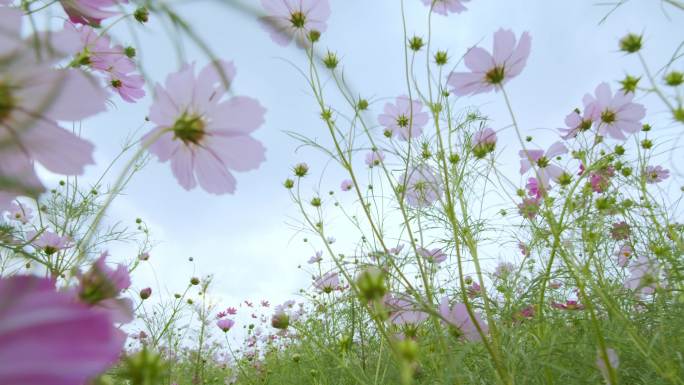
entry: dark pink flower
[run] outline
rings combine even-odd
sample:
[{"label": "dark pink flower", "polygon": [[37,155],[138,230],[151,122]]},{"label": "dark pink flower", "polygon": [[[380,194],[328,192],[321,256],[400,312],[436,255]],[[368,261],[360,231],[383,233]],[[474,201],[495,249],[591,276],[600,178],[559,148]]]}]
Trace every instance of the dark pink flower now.
[{"label": "dark pink flower", "polygon": [[668,178],[670,173],[668,169],[665,169],[659,165],[655,166],[647,166],[645,172],[644,170],[644,175],[647,183],[652,184],[659,183],[663,181]]},{"label": "dark pink flower", "polygon": [[637,132],[641,129],[642,125],[640,121],[645,117],[646,110],[643,105],[632,102],[635,93],[625,93],[618,90],[614,96],[608,83],[602,83],[595,89],[595,96],[587,94],[585,97],[585,104],[590,106],[591,116],[598,126],[598,132],[602,135],[608,135],[616,139],[626,139],[625,133],[633,133]]},{"label": "dark pink flower", "polygon": [[610,184],[610,179],[614,176],[615,170],[613,166],[608,166],[602,169],[591,173],[589,178],[591,187],[593,191],[597,193],[601,193],[605,192],[608,188]]},{"label": "dark pink flower", "polygon": [[230,307],[226,309],[226,313],[230,315],[236,315],[237,313],[237,309],[233,307]]},{"label": "dark pink flower", "polygon": [[540,206],[540,199],[534,198],[523,198],[522,202],[518,204],[519,213],[525,218],[530,219],[534,219],[539,212]]},{"label": "dark pink flower", "polygon": [[226,318],[222,318],[224,319],[219,319],[216,323],[217,325],[224,333],[227,332],[234,326],[235,322],[234,320]]},{"label": "dark pink flower", "polygon": [[378,149],[368,152],[365,157],[365,161],[366,165],[370,168],[380,165],[385,158],[384,152]]},{"label": "dark pink flower", "polygon": [[450,306],[448,298],[444,297],[441,301],[439,307],[439,312],[445,323],[452,328],[452,331],[459,337],[464,337],[470,341],[481,341],[481,336],[476,327],[479,326],[483,334],[488,334],[488,326],[481,318],[479,314],[473,309],[475,319],[473,320],[468,312],[465,304],[461,303],[457,303]]},{"label": "dark pink flower", "polygon": [[330,16],[331,11],[328,0],[261,0],[261,3],[267,15],[261,18],[262,25],[270,34],[273,41],[282,46],[286,46],[291,42],[293,38],[300,47],[306,47],[309,33],[313,31],[320,33],[324,32],[327,28],[327,20]]},{"label": "dark pink flower", "polygon": [[143,142],[157,138],[148,149],[163,162],[170,161],[172,171],[180,185],[188,191],[194,188],[199,184],[206,191],[213,194],[233,193],[237,182],[229,170],[248,171],[257,168],[265,159],[265,150],[261,143],[249,135],[263,124],[265,111],[256,99],[238,96],[222,101],[226,91],[218,66],[230,82],[234,76],[235,69],[232,63],[222,61],[207,65],[196,77],[193,65],[185,65],[181,71],[167,76],[165,87],[156,85],[156,99],[150,110],[149,118],[157,127],[143,138]]},{"label": "dark pink flower", "polygon": [[462,4],[471,0],[421,0],[425,5],[430,6],[433,12],[446,16],[450,13],[460,13],[468,9]]},{"label": "dark pink flower", "polygon": [[584,305],[578,303],[577,301],[573,300],[567,300],[566,303],[559,303],[555,302],[551,304],[551,306],[558,309],[567,310],[582,310],[585,308]]},{"label": "dark pink flower", "polygon": [[441,179],[436,175],[431,167],[427,165],[419,165],[410,170],[406,183],[406,191],[405,196],[407,203],[411,206],[418,208],[427,207],[431,205],[441,197],[443,190]]},{"label": "dark pink flower", "polygon": [[116,362],[125,342],[126,334],[114,327],[111,320],[106,314],[95,311],[85,305],[75,301],[69,293],[57,292],[52,281],[31,276],[16,276],[0,279],[0,374],[0,383],[4,385],[68,385],[83,384],[103,372]]},{"label": "dark pink flower", "polygon": [[546,190],[549,186],[550,179],[557,181],[562,174],[564,169],[550,162],[555,158],[568,152],[567,146],[560,142],[556,142],[550,146],[546,153],[542,150],[519,150],[521,168],[519,173],[524,174],[531,169],[535,171],[537,179]]},{"label": "dark pink flower", "polygon": [[128,0],[59,0],[72,23],[95,25],[93,26],[99,26],[102,20],[114,16],[118,15],[121,13],[119,12],[111,10],[118,4],[123,3],[128,3]]},{"label": "dark pink flower", "polygon": [[423,128],[429,120],[429,114],[423,110],[423,104],[417,100],[411,100],[407,95],[403,95],[396,98],[395,103],[386,103],[384,107],[384,113],[378,116],[378,121],[385,129],[386,136],[397,136],[402,140],[406,141],[410,138],[414,138],[420,136]]},{"label": "dark pink flower", "polygon": [[447,83],[452,87],[452,91],[459,96],[472,95],[497,89],[508,81],[522,72],[530,53],[531,45],[531,38],[528,32],[523,33],[517,45],[513,31],[501,29],[494,34],[493,55],[479,47],[474,47],[468,50],[464,57],[465,64],[472,72],[452,72]]},{"label": "dark pink flower", "polygon": [[526,187],[529,196],[533,197],[536,201],[542,198],[545,193],[544,188],[544,187],[539,185],[537,178],[531,177],[533,178],[529,178],[527,183],[525,187]]},{"label": "dark pink flower", "polygon": [[130,299],[120,297],[121,292],[126,289],[131,285],[130,275],[126,266],[119,264],[114,270],[106,264],[107,252],[103,252],[87,272],[79,275],[78,297],[85,303],[92,305],[103,312],[110,314],[110,318],[115,322],[124,323],[130,322],[133,318],[133,305]]},{"label": "dark pink flower", "polygon": [[467,294],[469,298],[473,298],[478,297],[481,293],[482,288],[481,287],[477,282],[473,282],[472,284],[466,287]]}]

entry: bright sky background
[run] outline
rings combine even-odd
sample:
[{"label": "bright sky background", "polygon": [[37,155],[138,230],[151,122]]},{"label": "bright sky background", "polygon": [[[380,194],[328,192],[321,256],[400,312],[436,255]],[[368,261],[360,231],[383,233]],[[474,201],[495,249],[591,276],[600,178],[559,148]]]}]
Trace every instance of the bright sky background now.
[{"label": "bright sky background", "polygon": [[[183,289],[194,270],[187,257],[195,257],[195,275],[215,274],[214,295],[221,298],[224,307],[245,299],[269,298],[273,304],[285,300],[310,283],[308,275],[296,269],[314,253],[311,245],[304,244],[289,224],[299,217],[282,184],[294,163],[307,161],[316,179],[326,163],[310,150],[295,152],[296,143],[282,131],[290,130],[325,141],[326,134],[314,102],[303,80],[287,60],[303,68],[306,58],[293,46],[286,48],[275,45],[252,17],[238,12],[219,1],[190,1],[178,2],[176,8],[221,58],[234,61],[238,70],[233,89],[236,94],[255,97],[268,109],[265,125],[254,135],[267,146],[267,160],[258,171],[238,175],[237,194],[217,197],[200,190],[185,191],[176,183],[169,166],[153,160],[135,178],[110,211],[109,217],[132,224],[136,216],[145,219],[159,244],[152,252],[151,263],[136,273],[135,284],[175,292]],[[556,140],[550,129],[563,126],[563,119],[570,110],[581,105],[581,97],[603,81],[614,82],[623,78],[626,72],[640,74],[637,58],[617,51],[617,41],[628,32],[645,33],[645,54],[654,69],[665,63],[684,37],[684,12],[667,8],[669,18],[656,0],[630,1],[599,26],[599,21],[612,7],[596,5],[595,1],[503,0],[474,0],[468,3],[469,10],[459,15],[433,17],[433,49],[447,49],[454,62],[471,46],[479,43],[489,51],[493,32],[502,27],[511,29],[518,35],[527,29],[533,37],[532,52],[524,72],[507,87],[524,133],[534,135],[538,144],[545,147]],[[360,94],[377,102],[370,107],[379,112],[387,99],[406,93],[403,75],[403,41],[400,0],[331,0],[332,15],[320,46],[329,48],[340,55],[347,77]],[[116,154],[123,139],[142,124],[151,102],[148,98],[135,105],[126,104],[115,98],[114,111],[85,123],[84,135],[96,143],[98,166],[88,168],[86,178],[96,177]],[[178,61],[167,33],[153,17],[142,36],[140,53],[151,78],[162,82],[168,73],[178,68]],[[457,107],[478,106],[493,119],[492,126],[498,130],[511,124],[500,94],[491,93],[458,101]],[[409,35],[427,36],[427,9],[420,0],[404,0]],[[517,170],[518,159],[512,127],[500,133],[504,162],[510,158],[511,170]],[[342,175],[338,167],[330,167],[321,191],[336,190]],[[649,117],[668,123],[663,105],[650,99],[647,104]],[[187,57],[201,68],[208,59],[187,43]],[[117,25],[113,30],[123,43],[130,43],[125,25]],[[140,133],[152,128],[148,123]],[[156,286],[154,273],[162,286]],[[248,0],[258,7],[257,0]]]}]

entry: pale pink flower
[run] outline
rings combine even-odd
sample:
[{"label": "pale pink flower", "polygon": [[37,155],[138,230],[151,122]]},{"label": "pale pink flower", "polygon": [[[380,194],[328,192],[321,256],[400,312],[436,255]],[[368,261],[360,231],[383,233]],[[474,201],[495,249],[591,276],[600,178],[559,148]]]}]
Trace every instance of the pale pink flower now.
[{"label": "pale pink flower", "polygon": [[403,250],[404,246],[404,244],[399,244],[395,247],[391,248],[388,250],[390,254],[397,255]]},{"label": "pale pink flower", "polygon": [[366,165],[370,168],[380,165],[385,158],[384,152],[378,149],[368,152],[365,157],[365,161]]},{"label": "pale pink flower", "polygon": [[422,130],[429,120],[429,114],[423,110],[423,104],[417,100],[411,100],[407,95],[403,95],[396,98],[395,103],[386,103],[384,107],[384,113],[378,116],[378,122],[385,127],[386,134],[390,136],[397,136],[402,140],[406,141],[410,138],[418,137],[422,132]]},{"label": "pale pink flower", "polygon": [[417,309],[417,305],[412,300],[405,296],[399,296],[395,297],[391,295],[387,295],[383,302],[389,312],[389,321],[393,324],[401,326],[410,325],[416,325],[422,323],[428,318],[428,314]]},{"label": "pale pink flower", "polygon": [[419,165],[410,170],[406,183],[406,191],[405,195],[407,203],[411,206],[418,208],[430,206],[441,197],[443,190],[441,179],[436,175],[431,167],[427,165]]},{"label": "pale pink flower", "polygon": [[538,200],[544,195],[544,187],[539,185],[537,178],[531,177],[533,178],[529,178],[526,187],[529,196],[530,196]]},{"label": "pale pink flower", "polygon": [[602,135],[608,135],[613,138],[622,140],[626,139],[625,133],[636,133],[642,128],[641,119],[645,118],[646,110],[642,104],[633,103],[634,93],[625,93],[619,90],[613,95],[609,83],[602,83],[596,87],[594,96],[587,94],[585,97],[585,104],[591,107],[591,117],[596,123],[598,127],[598,132]]},{"label": "pale pink flower", "polygon": [[448,82],[455,94],[459,96],[471,95],[496,90],[511,79],[521,73],[529,56],[531,47],[531,38],[528,32],[523,33],[517,45],[513,31],[501,29],[494,34],[493,55],[479,47],[474,47],[468,50],[464,57],[465,64],[472,72],[452,72],[449,77]]},{"label": "pale pink flower", "polygon": [[655,166],[647,166],[644,172],[645,180],[646,178],[646,183],[653,184],[659,183],[663,181],[668,178],[670,173],[668,169],[665,169],[659,165]]},{"label": "pale pink flower", "polygon": [[314,256],[313,256],[308,260],[308,264],[312,264],[317,263],[322,261],[322,256],[323,252],[321,251],[317,251]]},{"label": "pale pink flower", "polygon": [[524,217],[531,220],[535,218],[539,211],[541,199],[532,197],[534,198],[523,198],[522,202],[518,204],[519,213]]},{"label": "pale pink flower", "polygon": [[633,253],[633,251],[632,247],[628,244],[623,244],[620,248],[616,253],[618,266],[623,267],[623,268],[627,266]]},{"label": "pale pink flower", "polygon": [[72,23],[95,25],[93,26],[99,26],[102,20],[120,14],[120,12],[114,11],[116,4],[128,3],[128,0],[59,0]]},{"label": "pale pink flower", "polygon": [[482,290],[481,286],[477,282],[473,282],[472,284],[466,287],[467,294],[470,299],[474,298],[480,295]]},{"label": "pale pink flower", "polygon": [[38,248],[47,255],[51,255],[61,250],[69,248],[73,246],[73,242],[71,238],[67,236],[61,236],[53,232],[46,230],[39,234],[34,231],[27,232],[27,239],[30,240],[34,247]]},{"label": "pale pink flower", "polygon": [[500,262],[496,267],[495,269],[494,276],[501,279],[504,279],[514,272],[516,268],[515,265],[509,262]]},{"label": "pale pink flower", "polygon": [[550,162],[555,158],[568,152],[567,147],[559,141],[550,146],[546,153],[542,150],[519,150],[521,168],[520,169],[520,175],[524,174],[532,168],[535,172],[538,180],[544,189],[548,189],[550,180],[552,179],[557,182],[559,177],[564,173],[563,169]]},{"label": "pale pink flower", "polygon": [[644,295],[654,294],[656,289],[660,286],[660,270],[655,261],[651,261],[648,257],[641,256],[629,266],[630,276],[624,281],[624,287],[628,289],[633,290]]},{"label": "pale pink flower", "polygon": [[586,307],[584,305],[580,304],[575,300],[567,300],[566,303],[559,303],[555,302],[551,304],[551,306],[558,309],[567,310],[582,310]]},{"label": "pale pink flower", "polygon": [[476,158],[483,158],[489,153],[493,152],[496,148],[497,138],[495,131],[489,127],[485,127],[474,134],[472,138],[472,145],[474,154]]},{"label": "pale pink flower", "polygon": [[445,323],[449,326],[453,328],[452,331],[456,332],[459,337],[464,337],[470,341],[481,341],[482,338],[476,327],[479,326],[483,334],[488,334],[488,326],[481,318],[479,314],[473,309],[474,321],[470,316],[464,303],[456,303],[451,306],[449,304],[449,299],[445,296],[441,301],[439,307],[439,312]]},{"label": "pale pink flower", "polygon": [[93,310],[85,305],[75,301],[69,293],[57,292],[52,281],[31,276],[15,276],[0,279],[0,342],[0,383],[4,385],[65,385],[84,384],[106,370],[117,361],[127,335],[114,327],[110,318],[105,314]]},{"label": "pale pink flower", "polygon": [[419,255],[429,261],[427,262],[438,264],[443,262],[447,260],[447,255],[439,248],[435,248],[431,250],[426,249],[420,246],[417,250]]},{"label": "pale pink flower", "polygon": [[206,191],[213,194],[233,193],[237,182],[229,170],[246,171],[256,169],[264,160],[265,150],[261,143],[249,135],[263,124],[265,111],[256,99],[238,96],[222,101],[226,91],[218,66],[229,81],[235,76],[235,69],[232,63],[220,61],[206,66],[196,77],[193,65],[186,65],[178,72],[168,76],[164,87],[156,85],[156,99],[151,108],[149,118],[157,127],[143,138],[143,143],[154,140],[148,149],[163,162],[170,161],[172,171],[180,185],[187,190],[195,188],[198,184]]},{"label": "pale pink flower", "polygon": [[597,354],[596,365],[601,373],[604,379],[608,385],[616,385],[611,382],[609,373],[608,364],[612,369],[617,369],[619,365],[619,359],[617,354],[615,350],[611,348],[607,348],[606,352],[608,359],[607,363],[605,359],[603,353],[599,350]]},{"label": "pale pink flower", "polygon": [[591,96],[585,96],[584,99],[585,108],[584,115],[580,115],[580,110],[576,109],[565,117],[565,123],[568,128],[560,128],[558,129],[562,134],[561,138],[566,139],[574,138],[580,133],[589,130],[595,122],[596,116],[594,109],[595,105],[591,103]]},{"label": "pale pink flower", "polygon": [[340,185],[340,189],[343,191],[349,191],[353,188],[353,184],[352,180],[346,179],[342,181]]},{"label": "pale pink flower", "polygon": [[273,41],[282,46],[287,46],[294,39],[299,46],[303,47],[307,45],[308,37],[309,33],[313,31],[320,33],[324,32],[327,28],[327,20],[330,16],[331,11],[328,0],[261,0],[261,3],[267,15],[260,19],[264,28],[269,32]]},{"label": "pale pink flower", "polygon": [[433,12],[446,16],[450,13],[460,13],[468,9],[462,4],[471,0],[421,0],[425,5],[430,6]]},{"label": "pale pink flower", "polygon": [[589,178],[591,187],[594,192],[598,193],[602,193],[606,191],[610,185],[610,180],[614,175],[615,168],[611,166],[608,166],[602,169],[591,173]]},{"label": "pale pink flower", "polygon": [[225,333],[227,332],[234,326],[235,322],[234,320],[226,318],[222,318],[224,319],[219,319],[216,323],[219,328]]},{"label": "pale pink flower", "polygon": [[25,44],[21,36],[21,29],[23,13],[19,8],[0,7],[0,59],[6,58],[19,49]]},{"label": "pale pink flower", "polygon": [[33,217],[33,210],[25,205],[14,200],[11,204],[9,211],[9,219],[17,221],[23,224],[27,224]]},{"label": "pale pink flower", "polygon": [[339,276],[337,272],[329,272],[315,280],[314,285],[315,288],[322,292],[329,293],[339,288],[340,288]]}]

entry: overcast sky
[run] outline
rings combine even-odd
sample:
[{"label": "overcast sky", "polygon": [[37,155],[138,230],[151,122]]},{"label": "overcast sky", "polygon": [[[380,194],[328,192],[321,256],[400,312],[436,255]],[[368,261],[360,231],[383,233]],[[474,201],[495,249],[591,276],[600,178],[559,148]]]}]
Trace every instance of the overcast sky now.
[{"label": "overcast sky", "polygon": [[[175,7],[219,57],[236,62],[237,76],[233,84],[235,94],[255,97],[267,108],[266,123],[255,135],[267,148],[267,160],[258,171],[239,174],[236,195],[212,196],[199,189],[188,193],[175,182],[168,165],[154,160],[132,180],[124,196],[118,199],[109,214],[111,218],[131,222],[138,216],[146,220],[159,244],[152,252],[151,265],[136,272],[136,286],[155,286],[153,272],[170,292],[181,291],[194,269],[186,260],[194,256],[197,274],[215,274],[215,293],[227,307],[245,298],[283,301],[310,282],[308,276],[296,268],[313,254],[311,245],[306,245],[289,225],[299,216],[281,183],[290,173],[290,166],[301,161],[308,162],[317,178],[325,164],[323,158],[306,149],[295,153],[296,142],[283,133],[289,129],[325,142],[325,130],[304,80],[287,60],[303,68],[306,58],[294,47],[283,48],[273,43],[253,18],[214,1],[184,1]],[[684,12],[668,8],[669,18],[656,0],[631,1],[616,11],[603,25],[598,23],[611,7],[597,6],[595,1],[503,0],[474,0],[468,3],[469,10],[459,15],[433,17],[433,49],[446,49],[455,61],[477,42],[491,50],[492,33],[501,27],[512,29],[517,35],[528,30],[532,36],[532,52],[524,72],[507,87],[524,133],[534,135],[537,143],[545,147],[557,139],[549,129],[562,127],[565,115],[602,81],[615,82],[628,73],[640,74],[637,59],[618,52],[617,41],[627,32],[645,33],[645,55],[655,69],[664,64],[684,37]],[[378,101],[370,108],[379,112],[387,99],[405,93],[400,0],[331,0],[332,16],[320,45],[339,53],[347,77],[362,96]],[[98,166],[89,167],[86,178],[94,178],[116,154],[122,139],[142,125],[151,101],[146,99],[133,106],[116,99],[115,113],[106,114],[85,123],[84,135],[95,142]],[[153,17],[142,35],[140,50],[150,77],[161,82],[179,63],[169,37]],[[457,107],[477,106],[492,118],[492,125],[497,131],[511,124],[500,94],[491,93],[457,101]],[[420,0],[405,0],[408,34],[427,35],[427,9]],[[320,190],[336,190],[343,173],[331,165]],[[646,99],[649,117],[665,123],[669,122],[661,104]],[[186,45],[186,57],[203,67],[208,59],[192,46]],[[503,162],[509,159],[513,171],[518,167],[517,147],[504,147]],[[130,42],[125,25],[112,29],[122,42]],[[503,143],[515,143],[512,128],[499,133]],[[147,124],[141,132],[151,129]]]}]

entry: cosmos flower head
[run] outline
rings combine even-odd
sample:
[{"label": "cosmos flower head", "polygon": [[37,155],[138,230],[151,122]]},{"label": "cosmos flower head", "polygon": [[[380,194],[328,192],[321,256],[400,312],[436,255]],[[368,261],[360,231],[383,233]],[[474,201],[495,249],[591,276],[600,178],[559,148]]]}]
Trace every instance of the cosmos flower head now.
[{"label": "cosmos flower head", "polygon": [[650,184],[654,184],[659,183],[669,178],[670,173],[668,169],[664,169],[662,166],[659,165],[655,166],[647,166],[644,172],[644,176],[646,180],[646,183]]},{"label": "cosmos flower head", "polygon": [[478,312],[473,309],[474,319],[470,316],[464,303],[456,303],[450,306],[448,297],[444,297],[441,301],[439,307],[439,313],[443,319],[443,323],[449,328],[451,333],[458,338],[465,338],[466,340],[474,342],[481,341],[482,337],[478,330],[478,325],[483,334],[487,334],[489,330],[487,325],[482,319]]},{"label": "cosmos flower head", "polygon": [[614,95],[608,83],[602,83],[597,86],[593,95],[587,94],[584,99],[590,114],[587,118],[593,120],[598,129],[598,133],[602,135],[607,135],[615,139],[624,140],[628,137],[624,134],[632,134],[637,132],[642,128],[641,120],[645,117],[646,111],[645,107],[640,104],[632,102],[635,93],[626,93],[618,90]]},{"label": "cosmos flower head", "polygon": [[332,271],[324,274],[318,278],[314,281],[314,286],[318,291],[329,294],[333,291],[338,289],[342,286],[340,286],[339,276],[337,272]]},{"label": "cosmos flower head", "polygon": [[562,168],[551,162],[557,157],[568,152],[567,146],[560,142],[556,142],[550,146],[548,150],[520,150],[519,154],[520,158],[520,174],[523,175],[531,169],[535,172],[537,180],[540,182],[544,189],[548,189],[550,185],[550,180],[557,181],[564,172]]},{"label": "cosmos flower head", "polygon": [[52,255],[62,250],[70,248],[73,246],[73,241],[68,235],[61,236],[49,230],[46,230],[39,234],[35,231],[31,231],[27,233],[27,239],[31,241],[34,247],[40,250],[47,255]]},{"label": "cosmos flower head", "polygon": [[441,15],[448,16],[449,13],[460,13],[467,10],[464,4],[471,0],[422,0],[423,4],[427,6],[431,7],[431,11]]},{"label": "cosmos flower head", "polygon": [[365,162],[368,167],[371,168],[378,166],[383,162],[385,158],[385,153],[381,150],[377,149],[371,151],[366,154],[365,158]]},{"label": "cosmos flower head", "polygon": [[447,255],[443,252],[441,248],[434,248],[429,250],[420,246],[417,250],[419,255],[424,258],[429,262],[435,264],[439,264],[447,260]]},{"label": "cosmos flower head", "polygon": [[423,128],[429,121],[429,114],[423,110],[423,104],[417,100],[411,100],[407,95],[403,95],[396,98],[395,103],[386,103],[384,107],[384,113],[378,116],[378,121],[385,129],[385,135],[391,137],[397,137],[401,140],[406,141],[410,138],[415,138],[421,135]]},{"label": "cosmos flower head", "polygon": [[452,72],[449,77],[448,82],[453,93],[458,96],[472,95],[497,90],[507,82],[521,73],[529,56],[531,48],[531,37],[527,31],[522,34],[519,41],[511,30],[500,29],[494,35],[493,50],[491,54],[483,48],[475,47],[468,50],[464,57],[464,63],[471,72]]},{"label": "cosmos flower head", "polygon": [[116,5],[128,3],[128,0],[59,0],[62,6],[69,17],[70,21],[77,24],[99,26],[103,20],[120,14],[120,12],[113,10]]},{"label": "cosmos flower head", "polygon": [[311,39],[312,33],[315,36],[325,32],[327,28],[327,22],[331,12],[328,0],[261,0],[261,3],[267,15],[260,19],[262,25],[270,35],[273,41],[282,46],[288,46],[294,38],[299,47],[305,47],[311,44]]},{"label": "cosmos flower head", "polygon": [[410,206],[417,208],[422,208],[430,206],[440,198],[443,192],[443,186],[440,178],[435,173],[431,167],[427,165],[420,165],[414,167],[408,171],[409,173],[406,182],[406,186],[405,199]]},{"label": "cosmos flower head", "polygon": [[645,256],[639,256],[636,260],[631,263],[629,267],[630,276],[625,280],[624,285],[625,288],[632,290],[642,295],[649,295],[654,294],[656,289],[662,286],[660,275],[660,270],[656,262]]}]

